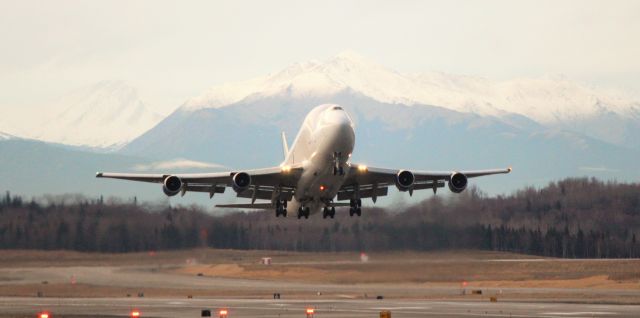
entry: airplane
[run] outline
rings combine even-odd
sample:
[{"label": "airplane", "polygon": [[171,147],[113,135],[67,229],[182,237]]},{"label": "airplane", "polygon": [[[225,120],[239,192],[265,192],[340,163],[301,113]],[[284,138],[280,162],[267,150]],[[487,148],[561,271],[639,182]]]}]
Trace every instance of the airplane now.
[{"label": "airplane", "polygon": [[[222,204],[215,207],[228,208],[257,209],[274,209],[276,217],[297,215],[298,219],[322,212],[324,218],[335,218],[336,207],[350,207],[349,216],[361,216],[362,199],[371,198],[374,204],[379,197],[386,196],[390,187],[395,186],[399,191],[412,193],[417,190],[432,189],[435,194],[437,189],[445,187],[445,182],[452,193],[460,193],[466,189],[469,178],[498,174],[510,173],[512,168],[469,171],[417,171],[371,167],[351,162],[351,158],[355,144],[355,125],[348,113],[338,104],[323,104],[312,109],[305,118],[290,149],[283,131],[282,136],[284,160],[279,166],[251,170],[208,173],[170,174],[107,173],[97,172],[96,178],[111,178],[162,184],[162,189],[168,197],[189,192],[206,192],[211,198],[218,193],[224,193],[228,187],[233,189],[238,197],[251,199],[251,203],[243,204]],[[255,203],[258,199],[271,201],[267,203]]]}]

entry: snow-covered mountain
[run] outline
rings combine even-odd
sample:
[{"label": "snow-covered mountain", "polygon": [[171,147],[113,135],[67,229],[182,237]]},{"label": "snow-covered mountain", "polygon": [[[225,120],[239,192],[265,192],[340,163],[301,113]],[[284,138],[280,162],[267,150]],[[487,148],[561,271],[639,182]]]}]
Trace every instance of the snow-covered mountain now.
[{"label": "snow-covered mountain", "polygon": [[4,133],[0,131],[0,140],[7,140],[17,138],[12,135],[5,133]]},{"label": "snow-covered mountain", "polygon": [[483,78],[454,75],[436,72],[417,74],[404,74],[391,70],[353,52],[344,52],[324,62],[316,61],[294,64],[279,72],[266,76],[240,82],[226,84],[212,88],[200,96],[190,99],[182,107],[182,111],[192,111],[205,108],[217,108],[232,105],[240,101],[287,95],[297,98],[329,97],[348,90],[368,97],[382,103],[409,105],[433,105],[464,113],[505,118],[509,118],[515,115],[523,116],[549,128],[566,129],[582,133],[588,136],[621,145],[640,147],[634,132],[640,132],[640,102],[630,100],[591,88],[562,77],[551,77],[535,79],[524,78],[505,81],[494,81]]},{"label": "snow-covered mountain", "polygon": [[122,82],[116,81],[104,81],[92,86],[78,90],[47,106],[46,120],[29,136],[36,139],[72,145],[96,147],[104,148],[122,145],[137,137],[158,123],[163,118],[149,109],[140,99],[134,88]]}]

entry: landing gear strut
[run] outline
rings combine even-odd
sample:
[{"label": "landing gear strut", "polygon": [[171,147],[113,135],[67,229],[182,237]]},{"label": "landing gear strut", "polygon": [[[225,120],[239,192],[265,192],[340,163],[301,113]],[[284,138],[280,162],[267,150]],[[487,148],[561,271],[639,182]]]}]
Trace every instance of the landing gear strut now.
[{"label": "landing gear strut", "polygon": [[323,218],[325,218],[329,217],[333,219],[335,216],[335,207],[325,207],[323,210]]},{"label": "landing gear strut", "polygon": [[275,209],[276,217],[278,217],[281,215],[284,217],[288,216],[287,215],[287,201],[285,200],[280,200],[276,201],[276,207]]},{"label": "landing gear strut", "polygon": [[303,207],[301,206],[298,210],[298,219],[305,217],[305,219],[308,219],[310,214],[310,208],[308,207]]},{"label": "landing gear strut", "polygon": [[350,207],[349,214],[352,218],[353,216],[354,215],[361,216],[361,207],[362,203],[361,199],[352,199],[350,202]]}]

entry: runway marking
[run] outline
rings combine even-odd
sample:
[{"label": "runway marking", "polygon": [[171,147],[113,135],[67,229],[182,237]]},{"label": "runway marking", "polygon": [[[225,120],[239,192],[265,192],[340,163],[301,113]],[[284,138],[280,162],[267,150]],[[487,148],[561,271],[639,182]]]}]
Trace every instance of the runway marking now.
[{"label": "runway marking", "polygon": [[429,310],[433,309],[432,307],[420,306],[411,306],[407,307],[375,307],[369,308],[372,310]]},{"label": "runway marking", "polygon": [[545,312],[540,314],[549,315],[570,316],[578,316],[591,315],[589,316],[598,315],[618,315],[618,313],[616,312]]}]

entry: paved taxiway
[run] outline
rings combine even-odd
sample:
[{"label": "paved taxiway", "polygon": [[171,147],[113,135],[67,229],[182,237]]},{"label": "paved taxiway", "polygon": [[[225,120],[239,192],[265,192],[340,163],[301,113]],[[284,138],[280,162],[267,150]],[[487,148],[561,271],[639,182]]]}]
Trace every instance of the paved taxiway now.
[{"label": "paved taxiway", "polygon": [[316,309],[316,317],[378,317],[380,310],[391,310],[393,317],[474,317],[478,316],[499,317],[640,317],[640,306],[634,305],[581,304],[508,302],[452,301],[396,300],[317,300],[311,301],[299,300],[207,299],[108,298],[67,298],[63,299],[53,298],[0,298],[0,317],[17,317],[36,313],[41,310],[49,310],[53,317],[71,314],[75,317],[116,316],[127,316],[132,309],[139,309],[144,317],[200,317],[201,309],[211,309],[228,308],[230,317],[305,317],[305,308],[312,307]]}]

